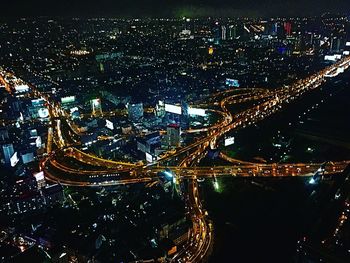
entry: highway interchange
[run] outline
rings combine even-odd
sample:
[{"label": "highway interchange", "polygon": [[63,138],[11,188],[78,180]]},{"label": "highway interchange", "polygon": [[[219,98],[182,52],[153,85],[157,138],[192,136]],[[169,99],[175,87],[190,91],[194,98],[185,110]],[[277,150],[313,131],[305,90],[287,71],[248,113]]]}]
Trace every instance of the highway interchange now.
[{"label": "highway interchange", "polygon": [[[213,95],[205,104],[221,108],[211,110],[221,114],[221,120],[210,127],[185,131],[187,133],[193,133],[202,135],[198,140],[186,146],[165,153],[156,161],[150,164],[134,163],[107,160],[84,152],[78,149],[80,132],[71,121],[68,114],[47,94],[42,94],[31,85],[33,95],[46,99],[50,115],[50,123],[48,131],[47,153],[39,165],[48,180],[66,185],[75,186],[98,187],[136,183],[144,183],[156,180],[159,172],[170,169],[176,181],[188,178],[188,190],[187,197],[192,226],[190,238],[184,247],[179,249],[172,257],[172,262],[200,262],[207,258],[213,244],[213,227],[200,201],[197,178],[214,178],[218,176],[246,177],[263,176],[270,177],[299,176],[312,175],[322,165],[318,163],[268,164],[256,163],[238,160],[221,153],[219,157],[233,164],[229,166],[219,166],[209,167],[197,166],[206,155],[209,148],[217,148],[219,139],[229,132],[254,124],[281,110],[308,91],[318,88],[329,78],[341,73],[350,66],[350,57],[348,56],[336,63],[311,76],[299,81],[292,85],[273,90],[251,89],[241,89],[238,94],[230,90]],[[346,160],[341,162],[332,162],[324,168],[326,173],[334,173],[343,171],[350,162]],[[233,115],[228,108],[228,105],[239,104],[245,102],[255,102],[252,106]],[[0,80],[9,92],[11,84],[6,82],[3,75]]]}]

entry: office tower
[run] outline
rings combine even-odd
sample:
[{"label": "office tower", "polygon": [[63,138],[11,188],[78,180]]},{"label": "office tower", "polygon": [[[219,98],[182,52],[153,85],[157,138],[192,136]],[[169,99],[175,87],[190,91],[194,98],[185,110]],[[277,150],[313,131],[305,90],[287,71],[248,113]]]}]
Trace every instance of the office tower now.
[{"label": "office tower", "polygon": [[2,141],[6,141],[4,140],[9,139],[9,137],[8,130],[6,129],[1,129],[0,132],[0,140]]},{"label": "office tower", "polygon": [[101,116],[102,114],[102,112],[101,99],[98,98],[96,99],[91,100],[92,114],[94,116]]},{"label": "office tower", "polygon": [[221,27],[219,26],[219,22],[216,22],[213,29],[214,44],[218,45],[219,43],[220,45],[220,40],[222,36],[221,35]]},{"label": "office tower", "polygon": [[236,39],[237,37],[237,26],[233,25],[230,25],[229,28],[229,39]]},{"label": "office tower", "polygon": [[222,40],[226,40],[226,35],[227,31],[226,33],[227,29],[226,31],[226,26],[222,25],[224,26],[221,26],[221,38]]},{"label": "office tower", "polygon": [[180,124],[181,128],[186,129],[190,128],[189,127],[190,122],[189,115],[189,106],[185,101],[181,101],[181,109],[182,113],[180,119]]},{"label": "office tower", "polygon": [[271,33],[273,35],[277,35],[278,33],[278,29],[279,27],[278,22],[274,22],[276,23],[273,23]]},{"label": "office tower", "polygon": [[144,111],[143,107],[143,103],[136,103],[134,104],[128,104],[128,116],[129,120],[135,122],[133,121],[138,121],[143,117]]},{"label": "office tower", "polygon": [[167,131],[168,145],[169,147],[173,146],[178,147],[180,144],[180,138],[181,129],[179,125],[177,124],[170,124],[169,126],[168,124]]},{"label": "office tower", "polygon": [[10,164],[10,160],[14,153],[14,149],[13,144],[6,144],[2,146],[3,150],[3,154],[5,161],[6,164]]},{"label": "office tower", "polygon": [[156,106],[156,116],[159,117],[163,118],[165,115],[166,114],[165,109],[165,105],[163,101],[159,101],[157,105]]},{"label": "office tower", "polygon": [[292,26],[290,22],[286,22],[284,23],[285,35],[287,36],[291,36],[291,32]]}]

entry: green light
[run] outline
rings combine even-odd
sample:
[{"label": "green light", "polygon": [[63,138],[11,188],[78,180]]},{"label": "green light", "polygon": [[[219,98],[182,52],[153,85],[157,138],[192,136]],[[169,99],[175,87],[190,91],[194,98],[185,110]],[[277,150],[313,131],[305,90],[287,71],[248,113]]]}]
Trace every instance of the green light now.
[{"label": "green light", "polygon": [[214,188],[217,192],[219,189],[219,183],[216,181],[214,181]]}]

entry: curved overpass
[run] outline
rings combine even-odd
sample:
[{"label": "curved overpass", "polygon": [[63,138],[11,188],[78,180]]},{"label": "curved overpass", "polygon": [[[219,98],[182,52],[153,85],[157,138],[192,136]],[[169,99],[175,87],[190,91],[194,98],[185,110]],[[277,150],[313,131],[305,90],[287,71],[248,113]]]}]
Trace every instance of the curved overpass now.
[{"label": "curved overpass", "polygon": [[[212,244],[212,227],[200,203],[196,179],[202,177],[227,176],[248,177],[261,176],[272,177],[312,175],[322,164],[306,164],[302,163],[292,164],[260,164],[235,160],[229,160],[236,164],[231,166],[201,167],[194,166],[204,157],[209,146],[215,146],[219,138],[229,131],[251,125],[273,114],[301,96],[308,91],[318,88],[334,70],[340,67],[346,69],[350,66],[350,57],[347,57],[335,64],[324,69],[319,72],[292,85],[272,91],[256,90],[251,90],[246,93],[227,96],[231,92],[227,91],[215,95],[209,100],[214,101],[218,96],[223,96],[220,102],[213,103],[221,107],[222,121],[207,129],[197,131],[207,133],[195,142],[174,152],[165,154],[162,158],[150,166],[107,160],[83,152],[73,147],[68,147],[62,136],[61,124],[57,119],[62,112],[58,105],[51,101],[51,97],[42,95],[34,89],[35,94],[44,97],[47,101],[52,120],[57,120],[56,131],[51,131],[52,139],[61,148],[55,152],[50,152],[48,157],[41,162],[41,168],[44,172],[47,179],[67,185],[78,186],[104,186],[148,182],[156,179],[158,172],[168,168],[172,169],[181,178],[188,178],[190,182],[188,186],[190,211],[193,224],[192,233],[192,242],[187,244],[186,249],[191,252],[191,256],[186,256],[183,250],[178,252],[172,260],[176,261],[181,258],[189,262],[199,262],[205,257]],[[254,101],[258,104],[238,113],[233,116],[227,108],[229,104]],[[331,173],[340,172],[348,165],[349,161],[331,163],[325,171]],[[168,167],[168,162],[176,163],[176,159],[180,159],[178,165]]]}]

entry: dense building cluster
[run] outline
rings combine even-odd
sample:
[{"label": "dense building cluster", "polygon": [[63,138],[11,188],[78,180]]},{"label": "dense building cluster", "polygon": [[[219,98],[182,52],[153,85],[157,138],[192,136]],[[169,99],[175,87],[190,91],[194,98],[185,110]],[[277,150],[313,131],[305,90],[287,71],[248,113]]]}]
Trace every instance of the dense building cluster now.
[{"label": "dense building cluster", "polygon": [[[49,258],[56,262],[125,262],[149,259],[165,262],[188,242],[201,239],[190,235],[191,226],[210,241],[211,227],[200,215],[207,214],[198,203],[198,190],[196,185],[181,180],[169,170],[159,172],[156,180],[125,187],[119,186],[99,187],[107,177],[114,179],[127,173],[119,167],[120,173],[110,173],[107,168],[116,167],[116,162],[146,168],[184,148],[174,159],[161,163],[172,167],[184,158],[180,165],[185,167],[197,159],[200,164],[205,147],[219,144],[221,148],[234,144],[234,137],[221,138],[218,144],[215,140],[223,135],[216,126],[227,128],[252,126],[297,98],[303,93],[321,85],[326,77],[333,78],[344,72],[348,65],[343,59],[350,55],[350,22],[348,17],[326,15],[319,17],[270,18],[266,19],[212,19],[147,19],[79,18],[68,19],[50,18],[0,20],[0,240],[0,260],[38,258],[38,262]],[[49,167],[67,175],[72,168],[88,175],[95,187],[90,189],[68,186],[46,176],[42,170]],[[336,232],[329,241],[332,248],[340,242],[348,244],[339,231],[348,227],[349,201],[347,198]],[[271,142],[276,151],[286,152],[292,140],[278,133]],[[198,155],[189,160],[189,145],[202,140],[200,132],[214,137],[214,142],[199,144]],[[206,162],[213,162],[220,154],[224,161],[232,161],[231,157],[223,156],[215,146],[206,152]],[[190,203],[196,203],[199,211],[195,216],[188,215]],[[229,101],[224,95],[231,92],[236,94],[229,98],[239,106],[225,108]],[[98,174],[103,172],[101,163],[106,164],[107,172],[101,177],[86,172],[92,169]],[[338,63],[340,68],[316,75],[325,68]],[[193,189],[193,200],[183,194],[187,188]],[[301,251],[306,254],[307,241],[299,241]],[[300,174],[300,168],[289,166]],[[253,107],[246,111],[238,112],[245,107]],[[219,187],[214,174],[214,187]],[[77,162],[84,158],[88,160],[83,164]],[[45,160],[53,160],[49,165]]]}]

